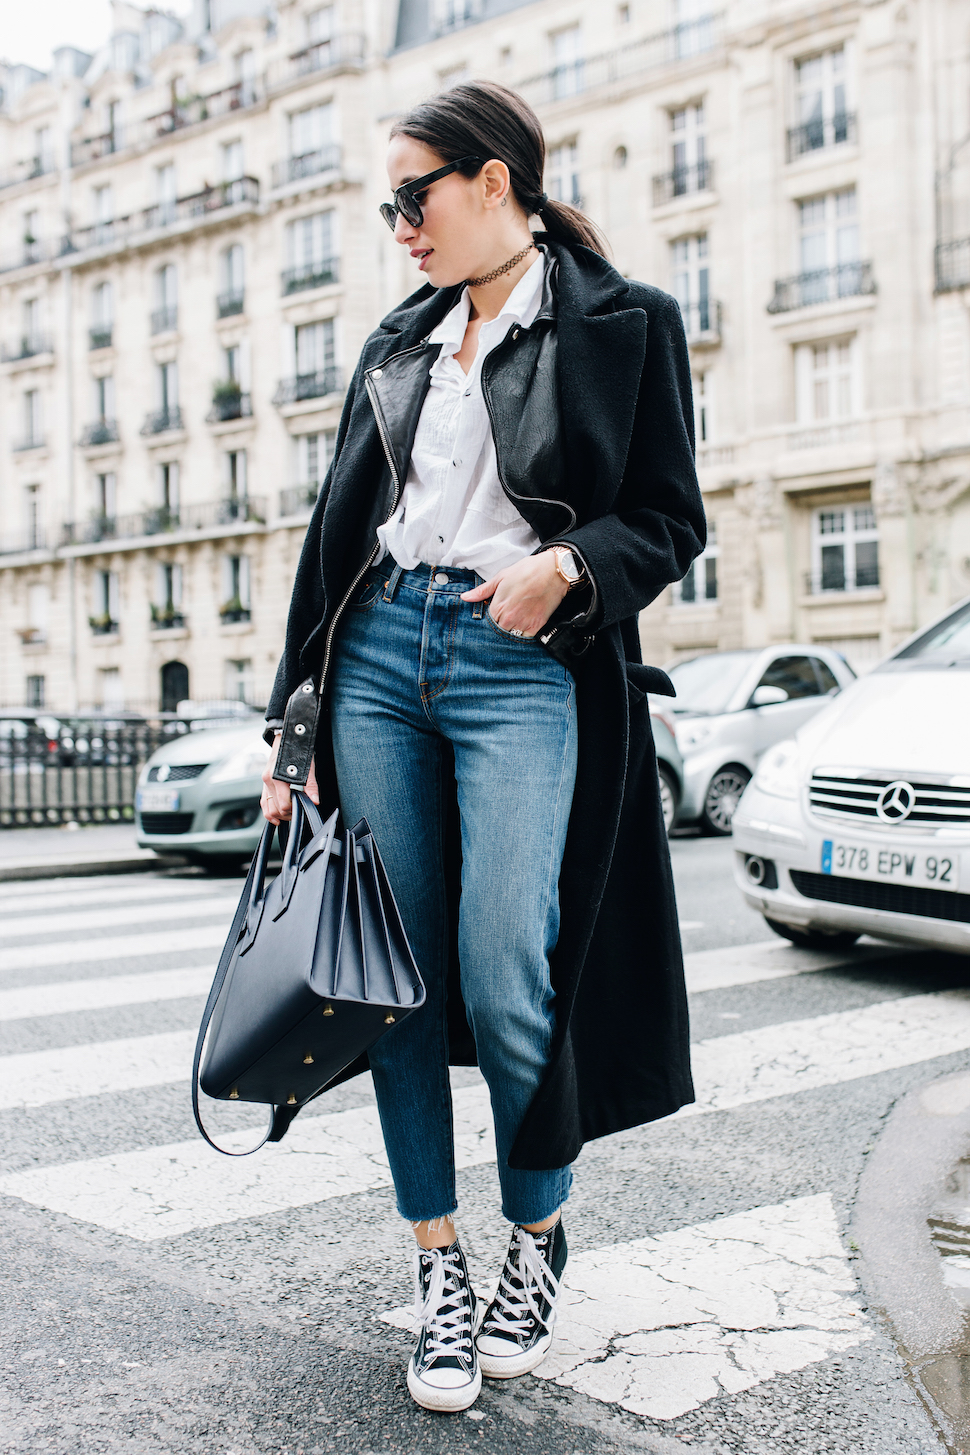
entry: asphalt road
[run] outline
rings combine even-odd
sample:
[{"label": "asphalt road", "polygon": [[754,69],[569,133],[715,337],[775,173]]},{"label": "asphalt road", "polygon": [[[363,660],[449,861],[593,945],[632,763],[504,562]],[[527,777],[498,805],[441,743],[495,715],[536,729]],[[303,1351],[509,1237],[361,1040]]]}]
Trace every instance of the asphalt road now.
[{"label": "asphalt road", "polygon": [[[582,1155],[566,1217],[571,1256],[557,1348],[537,1377],[486,1387],[475,1409],[454,1418],[418,1411],[405,1392],[411,1237],[394,1211],[369,1089],[362,1079],[334,1093],[277,1148],[237,1162],[216,1157],[193,1133],[185,1074],[205,987],[241,881],[208,879],[191,870],[0,886],[0,1256],[6,1288],[0,1311],[0,1452],[117,1452],[127,1455],[375,1455],[379,1452],[600,1455],[618,1451],[926,1455],[943,1447],[907,1383],[890,1336],[858,1286],[849,1226],[859,1178],[890,1109],[905,1092],[970,1064],[970,960],[871,949],[827,959],[788,951],[738,899],[730,879],[730,841],[678,838],[672,846],[690,984],[698,1105],[683,1115],[593,1144]],[[497,1275],[505,1245],[480,1078],[467,1070],[454,1076],[462,1152],[460,1225],[477,1283]],[[250,1127],[252,1114],[223,1106]]]}]

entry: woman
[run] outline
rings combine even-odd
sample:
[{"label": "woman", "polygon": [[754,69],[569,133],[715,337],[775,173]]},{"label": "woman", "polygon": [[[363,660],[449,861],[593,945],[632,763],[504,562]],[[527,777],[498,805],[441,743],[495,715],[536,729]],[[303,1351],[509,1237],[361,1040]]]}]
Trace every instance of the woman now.
[{"label": "woman", "polygon": [[[290,789],[274,776],[286,701],[308,674],[324,679],[325,715],[308,790],[373,828],[428,995],[424,1008],[384,1036],[368,1055],[400,1212],[414,1226],[421,1335],[406,1374],[412,1398],[428,1409],[459,1411],[475,1401],[483,1376],[510,1378],[535,1368],[548,1351],[567,1248],[560,1214],[583,1141],[667,1115],[692,1099],[682,961],[645,692],[672,690],[661,672],[641,665],[636,614],[683,574],[704,543],[704,516],[694,470],[690,372],[678,305],[658,290],[624,280],[606,260],[598,233],[582,213],[543,194],[544,143],[538,120],[519,96],[493,83],[467,83],[426,101],[393,127],[387,161],[394,201],[380,210],[429,283],[391,312],[366,342],[344,406],[335,453],[298,565],[284,651],[267,717],[278,750],[264,776],[263,812],[272,823],[290,817]],[[479,1064],[491,1094],[503,1212],[514,1228],[496,1296],[481,1320],[452,1217],[457,1207],[448,1063]],[[300,744],[284,735],[281,779]]]}]

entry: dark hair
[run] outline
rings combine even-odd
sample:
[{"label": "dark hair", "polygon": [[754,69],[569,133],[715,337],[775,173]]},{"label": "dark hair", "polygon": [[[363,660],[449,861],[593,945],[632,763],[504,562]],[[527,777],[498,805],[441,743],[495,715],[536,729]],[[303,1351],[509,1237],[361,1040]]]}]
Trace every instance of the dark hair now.
[{"label": "dark hair", "polygon": [[[418,104],[392,126],[390,136],[405,135],[426,145],[447,163],[469,156],[503,161],[509,168],[512,193],[527,215],[539,214],[550,239],[584,246],[603,256],[609,255],[605,238],[593,222],[577,207],[546,197],[542,187],[545,158],[545,143],[540,122],[527,102],[517,93],[495,82],[473,81],[456,85]],[[474,164],[460,170],[471,177],[476,173]]]}]

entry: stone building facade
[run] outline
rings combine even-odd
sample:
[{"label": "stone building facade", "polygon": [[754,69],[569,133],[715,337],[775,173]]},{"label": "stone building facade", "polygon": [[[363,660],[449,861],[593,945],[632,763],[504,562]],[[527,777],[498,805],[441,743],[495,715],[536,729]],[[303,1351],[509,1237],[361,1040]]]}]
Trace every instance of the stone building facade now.
[{"label": "stone building facade", "polygon": [[181,696],[266,698],[280,648],[289,586],[311,502],[325,471],[347,372],[372,325],[419,280],[376,212],[388,189],[382,161],[390,120],[418,98],[466,76],[489,76],[519,88],[540,114],[549,144],[546,190],[582,204],[606,230],[620,271],[674,291],[684,309],[694,378],[699,472],[713,530],[707,554],[642,617],[645,651],[657,662],[703,650],[795,639],[837,645],[860,670],[970,589],[970,19],[959,0],[848,0],[838,6],[735,0],[719,11],[710,0],[289,0],[270,9],[255,0],[211,0],[186,24],[115,1],[115,36],[96,57],[61,48],[48,75],[13,66],[5,74],[0,140],[0,704],[172,706]]}]

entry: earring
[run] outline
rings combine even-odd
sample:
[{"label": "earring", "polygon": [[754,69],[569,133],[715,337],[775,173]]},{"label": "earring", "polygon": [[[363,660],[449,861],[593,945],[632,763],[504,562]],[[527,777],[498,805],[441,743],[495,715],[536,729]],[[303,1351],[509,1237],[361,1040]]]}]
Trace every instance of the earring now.
[{"label": "earring", "polygon": [[502,199],[501,206],[505,206],[507,202],[507,197],[506,197]]}]

